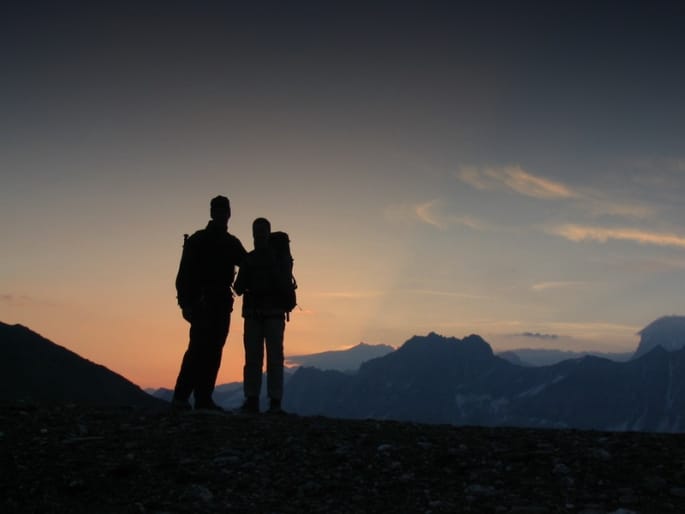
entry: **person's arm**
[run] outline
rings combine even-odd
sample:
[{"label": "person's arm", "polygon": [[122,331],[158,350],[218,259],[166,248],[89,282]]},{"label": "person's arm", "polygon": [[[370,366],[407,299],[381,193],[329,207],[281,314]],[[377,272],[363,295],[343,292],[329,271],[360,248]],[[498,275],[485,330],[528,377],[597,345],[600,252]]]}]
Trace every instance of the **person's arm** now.
[{"label": "person's arm", "polygon": [[245,260],[248,253],[238,238],[235,238],[236,246],[236,253],[238,257],[237,263],[238,262],[242,264]]},{"label": "person's arm", "polygon": [[241,262],[237,276],[237,277],[233,285],[233,288],[236,294],[240,296],[247,290],[249,282],[250,268],[247,262],[247,254]]},{"label": "person's arm", "polygon": [[176,278],[175,284],[177,292],[177,300],[185,319],[189,322],[192,315],[192,310],[197,300],[198,295],[197,280],[195,274],[197,267],[197,253],[193,237],[187,239],[184,245],[178,272]]}]

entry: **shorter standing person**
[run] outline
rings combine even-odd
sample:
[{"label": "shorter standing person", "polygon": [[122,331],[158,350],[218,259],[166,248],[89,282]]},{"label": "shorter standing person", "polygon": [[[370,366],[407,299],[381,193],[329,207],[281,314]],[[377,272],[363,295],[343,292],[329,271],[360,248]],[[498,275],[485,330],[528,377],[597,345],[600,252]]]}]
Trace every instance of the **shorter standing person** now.
[{"label": "shorter standing person", "polygon": [[277,257],[269,243],[271,231],[270,222],[264,218],[257,218],[253,223],[254,250],[248,253],[240,268],[234,287],[236,294],[243,295],[244,338],[245,358],[243,387],[245,398],[241,411],[245,413],[258,413],[262,378],[262,371],[265,346],[267,361],[267,392],[270,400],[269,413],[282,413],[281,402],[283,394],[284,334],[287,309],[283,304],[283,294],[290,286],[291,274],[283,271],[279,265]]}]

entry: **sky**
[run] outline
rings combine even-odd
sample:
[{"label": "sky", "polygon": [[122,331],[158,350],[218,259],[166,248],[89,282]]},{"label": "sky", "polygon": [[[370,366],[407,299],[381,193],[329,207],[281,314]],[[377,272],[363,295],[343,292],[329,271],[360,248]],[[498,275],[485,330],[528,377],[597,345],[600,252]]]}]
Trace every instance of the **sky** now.
[{"label": "sky", "polygon": [[[681,314],[685,278],[685,67],[685,9],[676,2],[559,2],[554,4],[479,2],[120,2],[94,4],[9,2],[0,7],[0,239],[0,322],[21,324],[145,387],[173,387],[189,333],[176,302],[174,284],[184,236],[207,225],[210,199],[219,193],[230,197],[233,214],[228,228],[251,250],[251,220],[263,215],[291,236],[300,304],[286,328],[286,356],[345,348],[361,342],[398,346],[413,335],[432,332],[458,337],[479,333],[497,350],[544,347],[580,351],[633,351],[639,330],[661,315]],[[243,361],[241,303],[237,300],[218,382],[240,380]]]}]

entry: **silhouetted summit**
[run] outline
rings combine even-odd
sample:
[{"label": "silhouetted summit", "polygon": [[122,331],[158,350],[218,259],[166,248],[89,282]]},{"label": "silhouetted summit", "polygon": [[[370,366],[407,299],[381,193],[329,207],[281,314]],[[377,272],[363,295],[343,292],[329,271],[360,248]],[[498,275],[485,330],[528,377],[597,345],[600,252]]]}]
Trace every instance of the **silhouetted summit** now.
[{"label": "silhouetted summit", "polygon": [[461,340],[455,337],[445,337],[433,332],[425,336],[414,336],[407,341],[397,350],[397,354],[404,355],[411,355],[419,357],[427,357],[434,358],[439,355],[449,359],[464,357],[489,359],[494,355],[489,344],[483,340],[480,336],[473,334]]},{"label": "silhouetted summit", "polygon": [[74,403],[107,406],[130,406],[147,407],[164,406],[163,402],[151,397],[130,381],[106,368],[85,359],[73,352],[46,339],[22,325],[10,325],[0,322],[0,386],[3,402],[24,401],[34,403]]},{"label": "silhouetted summit", "polygon": [[385,387],[389,384],[405,387],[407,396],[426,396],[429,400],[444,395],[449,388],[442,387],[447,383],[463,383],[476,380],[482,375],[484,370],[493,367],[508,367],[509,363],[494,356],[491,347],[480,336],[472,335],[461,340],[454,337],[446,337],[432,332],[425,336],[415,336],[411,338],[395,351],[386,356],[368,361],[361,366],[358,377],[366,387]]},{"label": "silhouetted summit", "polygon": [[675,351],[685,347],[685,316],[677,316],[664,316],[652,322],[640,331],[641,340],[635,353],[634,358],[644,355],[659,346],[668,351]]}]

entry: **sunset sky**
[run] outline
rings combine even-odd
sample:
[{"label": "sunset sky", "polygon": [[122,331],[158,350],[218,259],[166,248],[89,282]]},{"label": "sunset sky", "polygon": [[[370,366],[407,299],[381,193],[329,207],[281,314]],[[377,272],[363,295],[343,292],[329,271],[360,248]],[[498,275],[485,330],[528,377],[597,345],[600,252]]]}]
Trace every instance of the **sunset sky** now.
[{"label": "sunset sky", "polygon": [[[433,331],[449,336],[482,335],[497,350],[526,347],[628,352],[637,346],[636,332],[662,314],[685,314],[685,66],[685,10],[677,3],[605,3],[559,2],[556,8],[514,3],[395,2],[371,9],[366,3],[234,2],[121,2],[88,8],[62,1],[38,8],[33,2],[3,5],[0,18],[0,241],[0,322],[24,324],[44,336],[147,387],[172,386],[187,342],[187,326],[176,304],[174,284],[183,236],[207,224],[210,198],[221,193],[231,198],[233,214],[228,228],[251,250],[250,222],[260,215],[291,235],[300,306],[286,329],[286,354],[312,353],[365,343],[399,345],[413,335]],[[242,328],[238,300],[218,382],[240,379],[243,359]]]}]

